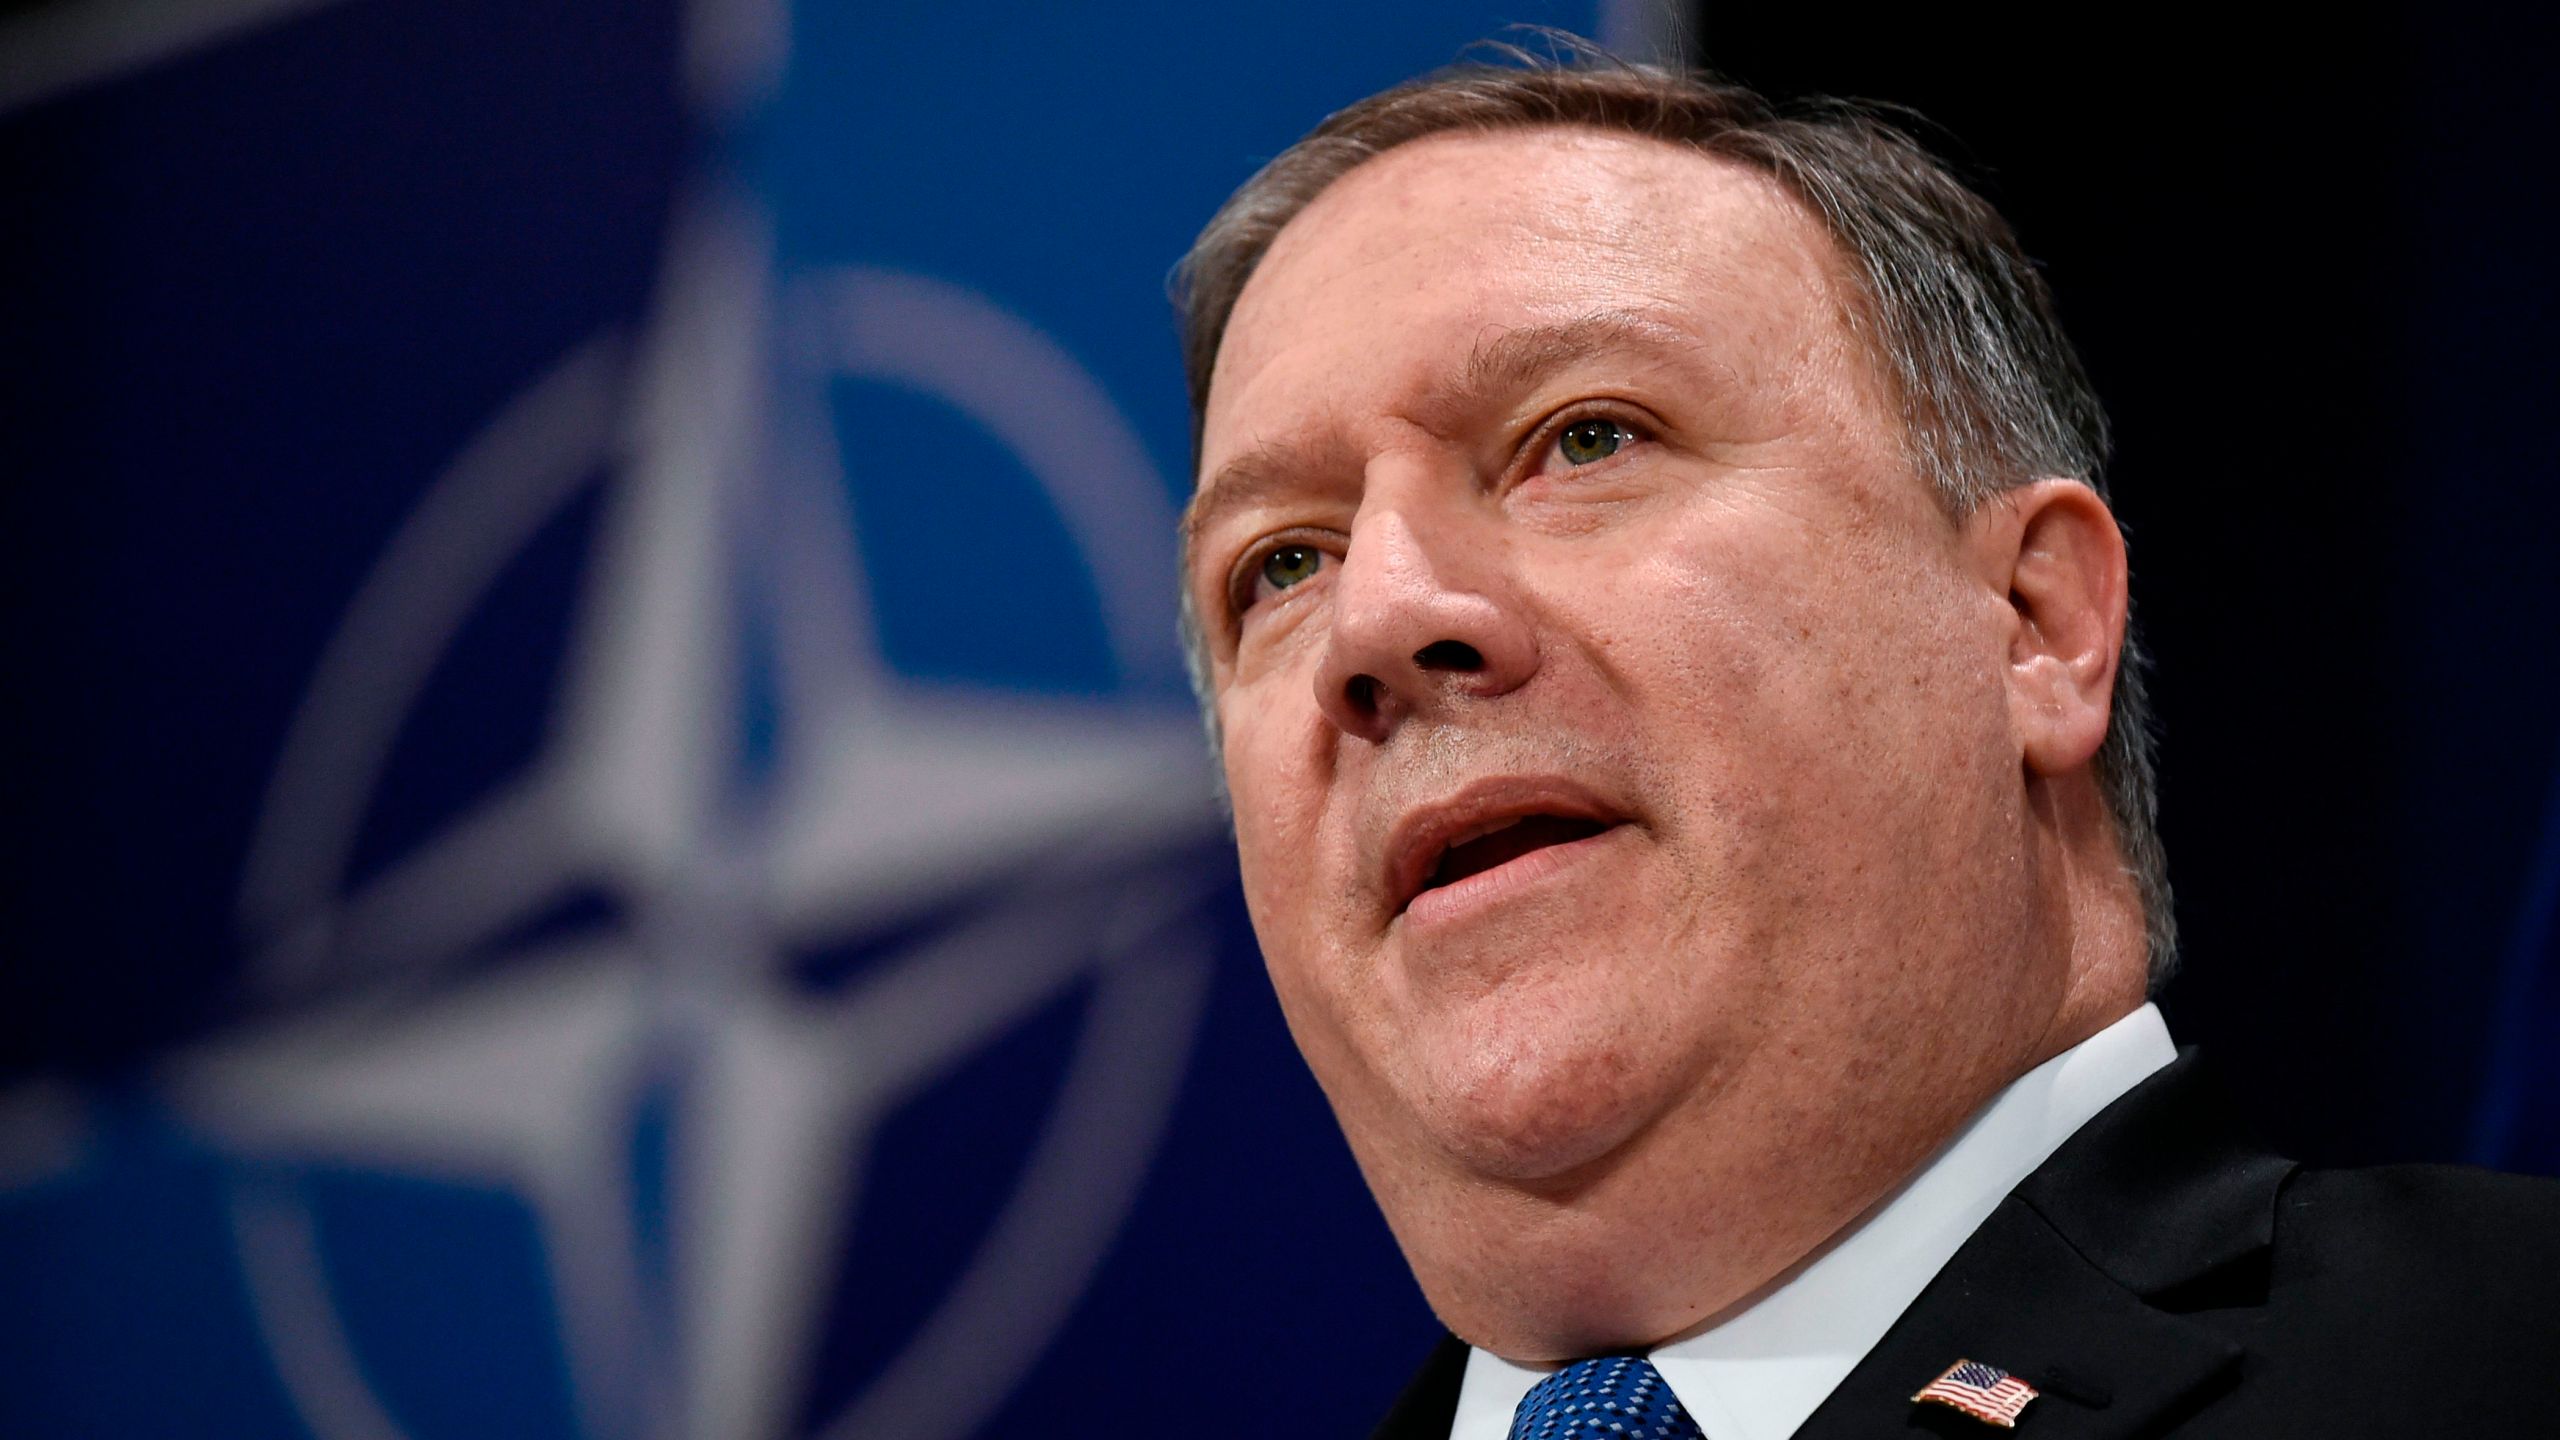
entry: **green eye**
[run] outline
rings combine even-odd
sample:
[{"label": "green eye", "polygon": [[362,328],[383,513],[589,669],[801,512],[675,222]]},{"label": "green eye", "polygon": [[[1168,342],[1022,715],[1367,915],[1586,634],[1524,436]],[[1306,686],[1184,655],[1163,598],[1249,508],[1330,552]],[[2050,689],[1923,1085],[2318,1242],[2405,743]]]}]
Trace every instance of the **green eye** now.
[{"label": "green eye", "polygon": [[1611,420],[1594,418],[1578,421],[1564,428],[1558,439],[1559,452],[1569,464],[1586,465],[1613,456],[1632,435],[1623,427]]},{"label": "green eye", "polygon": [[1276,549],[1267,556],[1261,567],[1262,579],[1274,589],[1286,589],[1313,577],[1322,566],[1323,552],[1311,546],[1287,545]]}]

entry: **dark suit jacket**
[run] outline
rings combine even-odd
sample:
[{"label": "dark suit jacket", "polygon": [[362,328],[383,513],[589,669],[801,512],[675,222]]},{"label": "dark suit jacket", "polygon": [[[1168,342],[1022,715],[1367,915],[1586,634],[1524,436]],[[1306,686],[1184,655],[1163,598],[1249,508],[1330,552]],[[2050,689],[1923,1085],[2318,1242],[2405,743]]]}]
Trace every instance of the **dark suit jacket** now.
[{"label": "dark suit jacket", "polygon": [[[1798,1431],[1797,1440],[1921,1434],[1991,1436],[1992,1429],[1944,1406],[1912,1404],[1910,1396],[1961,1357],[2014,1372],[2042,1391],[2018,1419],[2020,1440],[2130,1440],[2134,1437],[2560,1436],[2560,1184],[2446,1167],[2310,1170],[2249,1145],[2188,1052],[2094,1118],[1998,1206],[1877,1345]],[[1454,1337],[1443,1341],[1376,1434],[1383,1440],[1447,1440],[1467,1351]]]}]

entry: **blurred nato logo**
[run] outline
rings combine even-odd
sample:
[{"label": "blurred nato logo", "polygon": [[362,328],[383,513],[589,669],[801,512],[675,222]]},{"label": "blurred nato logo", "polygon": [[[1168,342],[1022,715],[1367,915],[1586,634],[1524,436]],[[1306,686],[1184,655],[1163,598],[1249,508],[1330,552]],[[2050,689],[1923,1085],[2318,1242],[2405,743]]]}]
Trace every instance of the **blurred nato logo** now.
[{"label": "blurred nato logo", "polygon": [[[160,1064],[140,1104],[209,1165],[210,1184],[148,1189],[119,1223],[215,1233],[230,1287],[189,1324],[240,1312],[301,1426],[322,1440],[538,1435],[617,1437],[959,1436],[986,1420],[1064,1320],[1124,1219],[1171,1109],[1207,993],[1225,866],[1172,636],[1170,488],[1114,400],[1070,351],[968,285],[898,269],[780,264],[766,206],[712,162],[686,187],[645,320],[571,352],[494,414],[425,491],[337,623],[277,759],[243,873],[241,1018]],[[532,764],[472,781],[449,820],[383,853],[365,853],[365,827],[405,734],[470,712],[420,702],[501,577],[573,511],[585,515],[575,603]],[[42,1085],[6,1099],[15,1152],[0,1184],[24,1194],[79,1174],[90,1099]],[[734,25],[693,58],[715,126],[744,112],[775,58]],[[273,1433],[247,1412],[207,1433]],[[939,1209],[937,1240],[900,1226]]]},{"label": "blurred nato logo", "polygon": [[[1097,595],[1112,675],[1168,670],[1161,587],[1109,551],[1171,530],[1162,488],[1107,398],[1062,350],[969,291],[915,276],[849,268],[799,278],[790,292],[809,332],[770,368],[760,251],[733,211],[689,221],[650,332],[574,355],[502,414],[425,499],[349,611],[287,743],[253,852],[243,907],[267,990],[347,992],[315,1014],[225,1037],[179,1064],[175,1103],[235,1154],[279,1161],[241,1180],[229,1203],[253,1310],[304,1419],[330,1439],[414,1433],[375,1385],[297,1164],[481,1186],[520,1199],[536,1234],[583,1433],[755,1436],[797,1433],[841,1278],[832,1264],[872,1189],[944,1186],[937,1174],[877,1171],[867,1146],[905,1102],[1062,995],[1084,991],[1064,1072],[1003,1210],[866,1388],[813,1434],[960,1435],[1004,1394],[984,1357],[1029,1362],[1116,1230],[1173,1097],[1207,982],[1208,812],[1191,724],[1179,710],[917,682],[884,661],[878,637],[900,597],[871,581],[824,437],[858,397],[826,398],[825,379],[913,392],[911,426],[971,425],[1036,479],[1073,547],[1048,553],[1002,533],[1028,521],[985,506],[960,531],[970,545],[1037,556],[1050,593]],[[597,475],[609,491],[546,752],[426,843],[346,885],[354,824],[411,697],[508,553]]]}]

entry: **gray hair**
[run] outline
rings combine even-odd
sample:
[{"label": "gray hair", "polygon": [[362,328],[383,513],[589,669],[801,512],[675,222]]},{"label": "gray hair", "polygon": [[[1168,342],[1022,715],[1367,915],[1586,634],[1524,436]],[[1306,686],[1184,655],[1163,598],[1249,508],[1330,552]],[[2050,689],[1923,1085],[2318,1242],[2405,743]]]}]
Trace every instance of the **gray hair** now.
[{"label": "gray hair", "polygon": [[[1190,392],[1194,467],[1216,357],[1237,298],[1280,230],[1333,181],[1379,153],[1433,134],[1573,125],[1652,138],[1744,165],[1772,177],[1820,218],[1849,261],[1862,305],[1849,321],[1876,353],[1894,390],[1914,466],[1958,520],[2005,491],[2046,477],[2078,478],[2106,496],[2107,420],[2037,272],[1998,213],[1909,135],[1866,108],[1832,100],[1782,108],[1750,89],[1703,73],[1619,61],[1569,37],[1554,37],[1568,53],[1557,60],[1498,45],[1508,64],[1467,63],[1383,92],[1337,113],[1246,181],[1213,217],[1173,274]],[[2124,864],[2143,902],[2152,993],[2172,974],[2178,953],[2171,893],[2156,823],[2156,733],[2146,688],[2148,661],[2129,616],[2107,735],[2093,763]],[[1185,586],[1182,635],[1196,689],[1216,731],[1200,624]]]}]

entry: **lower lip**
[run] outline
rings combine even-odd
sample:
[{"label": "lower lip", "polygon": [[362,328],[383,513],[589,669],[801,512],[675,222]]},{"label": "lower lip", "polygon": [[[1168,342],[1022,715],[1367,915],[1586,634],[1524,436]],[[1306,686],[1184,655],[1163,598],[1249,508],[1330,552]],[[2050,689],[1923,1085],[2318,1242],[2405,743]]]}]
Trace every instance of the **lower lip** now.
[{"label": "lower lip", "polygon": [[1602,848],[1627,828],[1623,823],[1584,838],[1535,850],[1451,884],[1426,890],[1412,898],[1401,918],[1407,928],[1436,929],[1459,923],[1527,891],[1544,885],[1598,856]]}]

